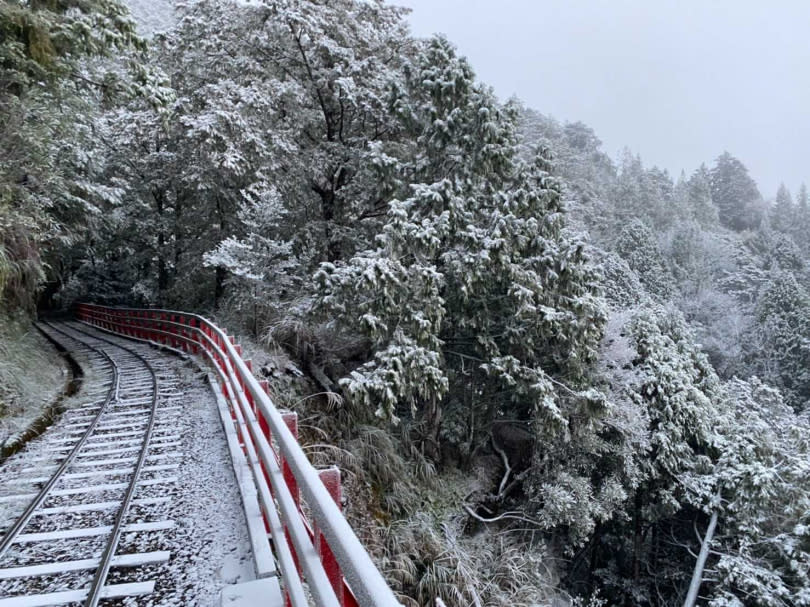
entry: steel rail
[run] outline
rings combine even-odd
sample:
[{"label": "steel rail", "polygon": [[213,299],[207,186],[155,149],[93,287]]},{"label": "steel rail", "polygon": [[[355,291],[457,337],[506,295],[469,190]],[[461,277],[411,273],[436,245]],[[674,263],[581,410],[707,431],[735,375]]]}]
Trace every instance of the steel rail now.
[{"label": "steel rail", "polygon": [[158,391],[157,375],[153,367],[143,356],[131,349],[107,339],[94,335],[75,327],[70,328],[75,331],[117,347],[133,355],[143,363],[150,374],[152,387],[152,398],[149,422],[145,429],[139,456],[131,477],[129,484],[116,517],[111,534],[104,551],[84,603],[85,607],[96,607],[101,599],[101,595],[123,530],[125,519],[129,511],[134,495],[137,483],[147,458],[148,448],[153,432],[157,413]]},{"label": "steel rail", "polygon": [[[268,439],[260,431],[257,419],[247,400],[246,394],[228,357],[213,338],[199,328],[168,321],[160,321],[161,324],[174,326],[198,335],[209,345],[213,353],[202,347],[203,352],[211,362],[216,372],[228,386],[229,391],[236,399],[233,410],[240,435],[244,438],[244,428],[248,430],[251,440],[244,440],[245,449],[260,501],[269,519],[282,577],[292,605],[296,607],[309,605],[303,586],[297,563],[303,568],[309,583],[309,590],[320,607],[337,607],[340,603],[326,575],[318,553],[310,539],[310,533],[286,482],[283,472]],[[200,346],[203,342],[193,340],[186,336],[151,327],[149,332],[192,345]],[[294,556],[272,496],[274,495],[285,521],[287,531],[295,551]],[[273,492],[262,480],[265,475],[259,462],[264,462]],[[135,339],[167,347],[159,342],[123,335],[129,339]],[[118,326],[134,329],[139,326],[119,321]],[[122,335],[101,327],[102,331]],[[216,356],[223,362],[222,367],[217,363]]]},{"label": "steel rail", "polygon": [[[258,421],[247,399],[245,374],[255,381],[229,339],[220,329],[202,317],[196,315],[157,310],[159,313],[198,319],[213,333],[209,336],[203,329],[160,318],[123,318],[102,312],[110,323],[125,329],[144,329],[174,342],[180,341],[193,346],[202,346],[202,342],[190,339],[187,332],[199,335],[211,348],[219,359],[219,363],[204,346],[202,351],[215,363],[214,367],[222,377],[224,369],[234,399],[233,410],[240,435],[247,429],[250,440],[244,440],[261,503],[269,516],[278,516],[270,491],[262,481],[265,475],[259,464],[261,460],[268,468],[266,474],[295,550],[295,558],[303,568],[317,604],[324,607],[337,604],[337,598],[325,574],[318,554],[310,538],[310,531],[301,515],[297,502],[288,488],[274,450],[260,429]],[[306,599],[289,590],[301,584],[299,568],[287,563],[288,537],[284,534],[274,536],[274,543],[282,553],[277,555],[293,606],[307,605]],[[301,449],[272,403],[271,405],[278,416],[278,427],[269,421],[285,461],[290,464],[286,450],[281,442],[275,428],[283,428],[296,448]],[[364,605],[399,605],[386,585],[387,597],[382,593],[368,597],[371,601],[360,601]],[[259,386],[259,392],[250,392],[258,403],[262,397],[270,399]],[[183,332],[178,333],[157,329],[153,325],[173,327]],[[326,490],[305,455],[306,463],[314,473],[319,488]],[[213,336],[218,337],[227,351],[223,351]],[[348,526],[339,509],[338,516]],[[328,505],[335,507],[330,495]],[[360,544],[360,550],[367,556],[364,548]],[[132,334],[124,333],[125,337],[131,338]],[[386,602],[389,596],[394,602]],[[317,518],[318,527],[323,530]]]},{"label": "steel rail", "polygon": [[[184,334],[189,331],[207,336],[201,329],[165,318],[149,317],[142,314],[160,315],[195,320],[222,341],[226,355],[221,362],[242,381],[235,382],[245,386],[234,391],[237,398],[246,411],[248,432],[256,438],[261,456],[272,467],[273,451],[267,440],[258,429],[258,422],[247,404],[245,392],[249,392],[254,402],[271,429],[282,453],[297,480],[320,531],[325,537],[360,604],[365,606],[384,607],[400,607],[399,602],[363,546],[329,494],[295,438],[285,424],[280,412],[249,370],[234,346],[220,328],[201,316],[178,311],[154,309],[116,308],[111,310],[122,313],[132,312],[143,315],[124,317],[111,313],[100,306],[86,305],[97,316],[96,320],[126,329],[159,332],[155,325],[171,325],[182,328],[183,333],[168,333],[171,339],[194,343]],[[297,518],[285,502],[289,492],[279,491],[276,496],[295,545],[299,540]],[[275,474],[270,474],[271,482],[276,490]]]},{"label": "steel rail", "polygon": [[49,323],[45,322],[48,327],[102,355],[110,363],[113,373],[112,381],[105,398],[97,413],[86,430],[81,436],[76,444],[48,481],[12,526],[7,529],[0,544],[0,559],[4,556],[16,538],[28,523],[35,512],[47,498],[50,492],[74,459],[96,427],[101,417],[117,392],[119,377],[117,365],[107,353],[73,338],[65,332],[58,329]]},{"label": "steel rail", "polygon": [[[268,517],[278,562],[286,590],[294,607],[310,605],[299,573],[295,557],[305,557],[303,564],[308,575],[320,582],[314,586],[328,587],[328,583],[319,569],[320,563],[315,556],[302,545],[296,546],[296,556],[288,544],[283,525],[280,519],[271,494],[266,484],[258,482],[263,474],[255,448],[249,441],[245,441],[245,446],[248,451],[248,460],[261,504]],[[244,394],[240,385],[229,364],[226,372],[218,365],[215,355],[227,360],[225,353],[212,338],[199,329],[173,322],[179,327],[190,329],[210,345],[213,353],[204,348],[202,350],[217,375],[233,394]],[[288,508],[295,507],[275,458],[271,458],[274,463],[274,476],[279,481],[272,486],[278,497],[278,491],[290,497]],[[201,342],[166,331],[151,329],[151,333],[163,335],[168,338],[177,338],[191,344],[201,345]],[[317,592],[318,597],[327,605],[336,605],[337,598]],[[166,346],[152,340],[127,335],[126,338],[162,347]],[[234,411],[239,425],[245,425],[244,417],[240,407]],[[116,335],[121,335],[105,328],[86,323],[95,328]],[[301,538],[300,532],[294,538]]]}]

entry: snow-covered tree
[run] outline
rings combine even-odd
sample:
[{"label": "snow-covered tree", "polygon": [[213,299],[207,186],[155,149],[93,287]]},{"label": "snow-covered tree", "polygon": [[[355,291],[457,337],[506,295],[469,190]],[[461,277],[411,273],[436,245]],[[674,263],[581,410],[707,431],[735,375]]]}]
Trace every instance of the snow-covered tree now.
[{"label": "snow-covered tree", "polygon": [[616,251],[638,275],[641,282],[649,293],[660,300],[667,299],[673,295],[674,278],[667,268],[656,238],[652,231],[645,224],[638,220],[633,220],[626,224],[619,233],[615,245]]},{"label": "snow-covered tree", "polygon": [[717,443],[714,427],[718,417],[716,403],[721,395],[721,384],[680,313],[656,306],[615,318],[620,330],[613,330],[615,342],[608,351],[615,362],[607,363],[606,374],[611,383],[610,398],[622,415],[612,412],[607,418],[615,417],[612,434],[620,434],[635,447],[624,466],[634,471],[622,487],[626,499],[603,522],[583,556],[600,589],[616,603],[655,604],[657,593],[674,602],[687,585],[689,572],[682,563],[688,551],[678,547],[682,543],[688,550],[696,546],[692,524],[703,508],[710,505],[714,488],[712,475]]},{"label": "snow-covered tree", "polygon": [[695,489],[680,484],[686,474],[707,465],[706,456],[712,442],[712,414],[720,386],[717,376],[705,356],[696,344],[692,333],[677,313],[658,311],[639,314],[629,326],[638,356],[636,363],[638,376],[634,389],[637,398],[646,405],[651,418],[652,456],[644,465],[649,466],[650,491],[656,494],[650,498],[665,511],[678,507],[682,492]]},{"label": "snow-covered tree", "polygon": [[[117,196],[118,190],[103,183],[99,176],[104,161],[92,152],[96,146],[92,126],[101,103],[112,103],[120,94],[136,90],[137,79],[99,59],[143,47],[124,6],[116,0],[69,1],[55,3],[10,1],[0,4],[0,303],[5,305],[28,304],[42,277],[43,261],[52,275],[59,271],[60,254],[85,228],[89,218],[98,213],[102,205]],[[146,76],[142,66],[136,65],[137,76]]]},{"label": "snow-covered tree", "polygon": [[790,230],[790,233],[793,237],[796,243],[800,245],[805,251],[808,250],[808,240],[807,235],[810,228],[810,199],[805,183],[801,184],[796,200],[796,220]]},{"label": "snow-covered tree", "polygon": [[712,554],[701,592],[713,607],[736,605],[806,605],[810,591],[810,540],[807,514],[810,507],[810,494],[807,490],[805,480],[810,469],[808,455],[808,422],[806,416],[796,414],[786,405],[778,391],[754,378],[748,381],[734,379],[724,386],[723,413],[717,425],[719,458],[715,466],[716,483],[722,500],[714,506],[718,511],[718,530],[712,542]]},{"label": "snow-covered tree", "polygon": [[601,143],[593,130],[582,122],[563,124],[550,117],[525,107],[515,100],[518,105],[519,117],[518,129],[521,136],[521,155],[528,160],[532,159],[534,147],[540,146],[550,150],[553,156],[555,170],[563,182],[563,194],[569,213],[570,225],[587,229],[593,238],[606,238],[610,226],[604,221],[606,216],[612,215],[606,195],[616,176],[616,168],[613,161],[601,148]]},{"label": "snow-covered tree", "polygon": [[770,226],[773,230],[784,233],[790,232],[795,224],[797,218],[796,209],[790,192],[782,182],[778,189],[775,201],[769,212],[769,216]]},{"label": "snow-covered tree", "polygon": [[539,435],[564,435],[570,413],[554,384],[555,376],[577,386],[595,355],[601,329],[601,303],[594,293],[596,281],[588,264],[584,244],[563,231],[564,216],[558,183],[549,173],[549,163],[541,153],[530,166],[517,159],[513,110],[498,105],[489,89],[475,82],[472,70],[444,38],[435,38],[424,43],[393,100],[394,111],[415,143],[398,158],[390,156],[391,183],[399,184],[375,247],[362,251],[345,264],[325,264],[318,275],[325,291],[324,304],[345,328],[362,329],[374,344],[371,358],[341,381],[349,395],[386,417],[412,415],[426,423],[426,441],[436,442],[447,391],[466,395],[465,422],[476,409],[485,422],[505,412],[535,421]]},{"label": "snow-covered tree", "polygon": [[792,274],[778,271],[768,283],[757,303],[757,324],[755,330],[756,339],[752,342],[750,352],[752,368],[756,369],[760,376],[772,382],[783,391],[787,402],[797,410],[804,410],[810,397],[810,297]]},{"label": "snow-covered tree", "polygon": [[[326,4],[301,1],[250,4],[225,0],[205,0],[183,8],[176,29],[156,39],[154,56],[169,76],[178,98],[170,110],[158,113],[143,105],[112,117],[110,130],[119,150],[141,150],[134,158],[121,153],[117,165],[131,184],[122,232],[132,236],[129,246],[138,251],[140,272],[133,288],[154,302],[193,301],[197,306],[249,300],[265,324],[270,313],[288,306],[279,302],[294,296],[283,280],[306,281],[320,261],[350,254],[371,240],[378,229],[388,185],[379,180],[375,142],[395,140],[397,135],[387,100],[410,44],[400,10],[375,2],[340,1]],[[282,281],[260,288],[249,276]],[[283,234],[275,245],[268,242],[268,234]]]},{"label": "snow-covered tree", "polygon": [[622,159],[619,172],[610,194],[615,209],[614,213],[615,231],[619,230],[631,221],[638,220],[657,229],[667,229],[679,214],[674,195],[674,185],[668,173],[657,168],[645,169],[640,157],[625,150]]},{"label": "snow-covered tree", "polygon": [[710,170],[712,199],[714,203],[718,208],[720,223],[724,226],[736,231],[756,228],[761,223],[761,196],[754,180],[748,175],[748,171],[742,162],[726,151],[715,160],[715,166]]},{"label": "snow-covered tree", "polygon": [[692,174],[687,182],[687,196],[692,218],[696,221],[704,228],[710,228],[716,226],[718,222],[718,210],[712,201],[711,176],[707,167],[703,164]]},{"label": "snow-covered tree", "polygon": [[602,288],[604,297],[611,306],[619,310],[634,308],[645,302],[650,301],[649,295],[641,282],[637,273],[632,270],[625,259],[612,252],[599,251],[596,258],[602,278]]},{"label": "snow-covered tree", "polygon": [[714,260],[710,258],[712,251],[707,233],[702,230],[699,224],[693,221],[678,222],[673,229],[666,235],[662,254],[666,256],[666,261],[674,278],[678,281],[678,291],[685,296],[709,286],[716,271],[712,266]]}]

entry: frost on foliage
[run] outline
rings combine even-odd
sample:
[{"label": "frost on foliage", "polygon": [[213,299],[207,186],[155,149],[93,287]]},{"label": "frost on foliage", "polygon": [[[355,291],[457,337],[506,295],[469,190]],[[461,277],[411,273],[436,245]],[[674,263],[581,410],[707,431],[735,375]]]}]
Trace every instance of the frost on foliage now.
[{"label": "frost on foliage", "polygon": [[[649,305],[645,308],[613,313],[608,323],[599,375],[610,384],[607,394],[610,405],[602,420],[587,457],[580,457],[594,468],[584,467],[599,493],[567,521],[570,535],[576,530],[596,531],[594,560],[599,587],[617,602],[642,602],[655,593],[655,584],[666,578],[676,585],[682,583],[683,555],[671,559],[669,537],[690,547],[695,532],[680,525],[680,520],[711,505],[714,478],[712,474],[718,439],[715,430],[718,420],[717,403],[721,396],[721,384],[680,314],[672,310]],[[657,558],[657,569],[640,578],[635,576],[635,563],[643,563]]]},{"label": "frost on foliage", "polygon": [[201,285],[212,285],[215,306],[225,298],[248,305],[266,321],[304,293],[289,288],[309,281],[319,262],[352,254],[372,241],[381,211],[377,206],[390,186],[380,179],[377,164],[385,162],[388,140],[396,137],[387,99],[404,57],[390,48],[410,46],[400,8],[352,0],[318,3],[299,1],[238,2],[229,0],[204,0],[179,6],[176,28],[154,38],[154,58],[168,75],[176,94],[166,110],[158,113],[143,99],[114,121],[110,138],[116,150],[139,150],[139,154],[114,154],[116,171],[132,184],[121,234],[138,257],[135,277],[125,277],[131,284],[146,280],[162,302],[211,305],[211,295]]},{"label": "frost on foliage", "polygon": [[205,265],[226,269],[232,277],[231,281],[234,287],[237,280],[242,282],[244,288],[256,299],[273,300],[278,291],[295,288],[300,262],[295,258],[292,241],[281,239],[278,229],[279,223],[286,213],[276,189],[261,183],[254,183],[242,192],[244,199],[237,214],[242,223],[250,229],[243,238],[231,237],[225,239],[213,250],[206,253],[203,257]]},{"label": "frost on foliage", "polygon": [[[652,309],[635,313],[618,336],[610,323],[612,368],[605,370],[612,375],[614,411],[637,408],[648,440],[647,447],[634,449],[631,456],[637,468],[635,485],[623,485],[628,496],[634,495],[632,517],[660,533],[667,531],[674,543],[663,543],[648,535],[636,548],[620,542],[613,545],[623,557],[599,575],[608,589],[620,586],[618,579],[632,575],[619,564],[634,558],[659,558],[659,572],[644,579],[634,592],[644,594],[657,579],[673,579],[684,588],[689,582],[677,555],[691,545],[692,553],[699,549],[692,526],[697,523],[699,531],[710,513],[718,513],[718,522],[702,592],[715,605],[802,605],[808,588],[810,565],[806,532],[810,498],[803,481],[809,471],[807,418],[794,413],[777,390],[754,378],[746,381],[737,378],[721,384],[678,314],[662,309]],[[621,426],[630,438],[629,426]]]},{"label": "frost on foliage", "polygon": [[[103,110],[121,104],[135,89],[140,75],[149,73],[139,53],[145,47],[123,5],[115,0],[89,0],[81,2],[55,3],[3,2],[0,6],[0,54],[3,85],[0,100],[3,128],[0,134],[0,308],[11,310],[31,305],[38,285],[47,276],[53,281],[64,264],[73,265],[68,248],[100,225],[99,215],[121,200],[119,185],[105,180],[106,154],[97,130]],[[130,61],[132,69],[125,69],[123,62]],[[125,59],[120,62],[111,58],[120,55]]]},{"label": "frost on foliage", "polygon": [[649,301],[649,297],[645,292],[637,273],[632,270],[626,261],[614,253],[605,251],[599,251],[599,270],[602,277],[602,286],[605,299],[616,309],[623,309],[632,308],[644,302]]},{"label": "frost on foliage", "polygon": [[806,605],[810,594],[810,537],[808,533],[810,494],[806,487],[806,478],[810,470],[809,427],[806,416],[796,415],[784,401],[778,391],[754,378],[747,381],[736,379],[724,386],[723,416],[718,424],[720,455],[716,465],[717,483],[723,496],[718,537],[713,546],[716,559],[712,580],[706,587],[711,605],[751,604],[758,605]]},{"label": "frost on foliage", "polygon": [[637,379],[633,387],[633,398],[648,409],[650,417],[650,432],[653,457],[644,464],[648,469],[648,476],[654,485],[660,485],[664,502],[675,503],[671,500],[689,499],[695,496],[669,495],[671,491],[681,492],[673,480],[685,474],[704,471],[710,463],[706,454],[713,444],[714,400],[718,397],[720,385],[718,378],[704,355],[694,343],[692,334],[678,313],[660,311],[642,312],[631,321],[629,328],[637,353]]},{"label": "frost on foliage", "polygon": [[[687,507],[704,505],[707,501],[706,491],[716,438],[713,431],[716,418],[714,401],[719,398],[719,381],[678,314],[660,307],[626,313],[614,313],[608,323],[599,375],[610,383],[608,399],[598,415],[581,413],[569,425],[572,438],[569,446],[550,443],[536,453],[531,479],[530,492],[538,520],[548,527],[565,526],[571,545],[579,545],[600,525],[620,525],[628,517],[644,517],[648,524],[656,524]],[[553,466],[555,451],[565,466]],[[581,424],[590,417],[591,428],[587,431]],[[635,500],[640,500],[641,510],[634,511]]]},{"label": "frost on foliage", "polygon": [[666,266],[655,236],[648,226],[638,220],[634,220],[623,227],[616,241],[616,251],[638,275],[641,282],[650,294],[659,301],[666,300],[674,293],[674,278]]},{"label": "frost on foliage", "polygon": [[[465,376],[470,372],[486,394],[501,392],[501,398],[477,403],[485,420],[509,411],[536,418],[538,426],[563,433],[568,419],[550,375],[564,374],[575,384],[594,360],[603,316],[602,302],[595,294],[596,276],[588,264],[585,243],[563,232],[564,215],[558,182],[550,175],[548,158],[540,153],[531,164],[522,163],[516,155],[513,109],[498,105],[489,89],[476,83],[471,69],[444,38],[427,40],[407,69],[404,85],[393,94],[393,107],[405,132],[414,136],[415,145],[390,150],[398,155],[379,157],[378,168],[387,173],[395,194],[388,203],[383,225],[372,245],[345,262],[323,264],[316,277],[323,289],[323,308],[337,315],[343,328],[362,329],[374,343],[374,355],[345,380],[354,397],[370,404],[382,398],[384,413],[428,411],[436,423],[435,406],[443,401],[448,390],[469,391]],[[428,380],[408,371],[415,356],[424,362]],[[389,379],[397,389],[382,388]]]},{"label": "frost on foliage", "polygon": [[420,346],[400,332],[396,332],[385,349],[377,352],[373,362],[367,363],[351,373],[347,378],[342,379],[340,383],[355,400],[370,408],[376,407],[375,415],[381,418],[396,420],[395,410],[398,405],[409,407],[413,415],[416,413],[417,404],[440,398],[447,392],[448,383],[439,354]]},{"label": "frost on foliage", "polygon": [[782,390],[788,403],[798,410],[805,409],[810,396],[810,296],[791,274],[782,272],[774,275],[766,285],[756,307],[757,322],[754,332],[757,347],[751,351],[752,363],[762,376],[772,382]]}]

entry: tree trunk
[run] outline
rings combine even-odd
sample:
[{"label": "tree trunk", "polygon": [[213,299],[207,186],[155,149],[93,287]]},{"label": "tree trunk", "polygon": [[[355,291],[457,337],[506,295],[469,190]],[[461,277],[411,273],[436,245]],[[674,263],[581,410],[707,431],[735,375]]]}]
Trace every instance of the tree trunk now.
[{"label": "tree trunk", "polygon": [[696,563],[688,593],[684,602],[684,607],[694,607],[698,598],[698,594],[703,578],[703,573],[709,553],[710,544],[713,538],[718,518],[718,513],[716,509],[712,513],[709,524],[706,531]]},{"label": "tree trunk", "polygon": [[340,257],[339,244],[333,239],[333,226],[335,214],[335,195],[333,190],[328,188],[320,191],[321,201],[321,210],[324,223],[324,234],[326,246],[326,252],[327,260],[332,263],[336,262]]},{"label": "tree trunk", "polygon": [[334,239],[333,225],[340,223],[342,218],[338,206],[339,202],[337,193],[345,184],[348,172],[341,167],[332,172],[329,182],[325,185],[313,182],[312,189],[319,195],[321,202],[321,216],[324,223],[324,238],[326,245],[326,256],[328,261],[333,263],[340,259],[342,253],[339,240]]},{"label": "tree trunk", "polygon": [[174,208],[173,245],[175,276],[176,279],[177,272],[180,267],[180,262],[182,254],[182,231],[183,207],[180,195],[176,195],[176,199]]},{"label": "tree trunk", "polygon": [[155,208],[157,219],[157,246],[158,268],[158,290],[160,303],[164,304],[164,294],[168,287],[169,283],[168,268],[166,258],[166,239],[164,231],[164,216],[165,204],[164,193],[159,191],[153,191],[153,197],[155,201]]},{"label": "tree trunk", "polygon": [[[215,270],[214,309],[218,309],[221,300],[225,292],[224,284],[227,274],[226,270],[221,266],[217,266]],[[219,231],[217,237],[217,242],[221,242],[225,235],[227,226],[224,210],[219,196],[216,196],[216,212],[219,222]]]},{"label": "tree trunk", "polygon": [[436,462],[440,462],[441,458],[441,450],[439,446],[439,434],[442,415],[441,406],[437,401],[427,404],[425,416],[426,430],[426,435],[424,439],[424,446],[425,454],[431,459]]},{"label": "tree trunk", "polygon": [[594,572],[597,566],[598,562],[601,528],[601,523],[597,523],[593,533],[591,542],[592,542],[588,565],[587,580],[588,587],[590,592],[593,592],[594,586]]},{"label": "tree trunk", "polygon": [[214,308],[217,309],[224,294],[225,289],[224,284],[227,274],[226,270],[218,265],[215,270],[215,278],[214,301]]},{"label": "tree trunk", "polygon": [[636,493],[634,501],[634,535],[632,567],[632,578],[636,586],[640,579],[642,540],[642,526],[641,515],[643,499],[640,491]]}]

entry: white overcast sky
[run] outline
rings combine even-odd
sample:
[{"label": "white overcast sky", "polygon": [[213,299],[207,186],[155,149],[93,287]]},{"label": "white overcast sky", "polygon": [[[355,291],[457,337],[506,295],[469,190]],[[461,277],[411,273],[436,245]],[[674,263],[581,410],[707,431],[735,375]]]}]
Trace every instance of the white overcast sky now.
[{"label": "white overcast sky", "polygon": [[564,121],[582,121],[594,128],[608,153],[615,158],[624,146],[640,154],[646,165],[659,165],[677,176],[683,168],[689,173],[703,162],[710,164],[725,149],[745,162],[765,197],[773,197],[781,180],[795,193],[802,181],[810,182],[810,0],[417,0],[395,0],[391,3],[414,9],[408,18],[416,36],[444,32],[469,59],[480,79],[491,85],[503,100],[514,94],[531,107]]}]

